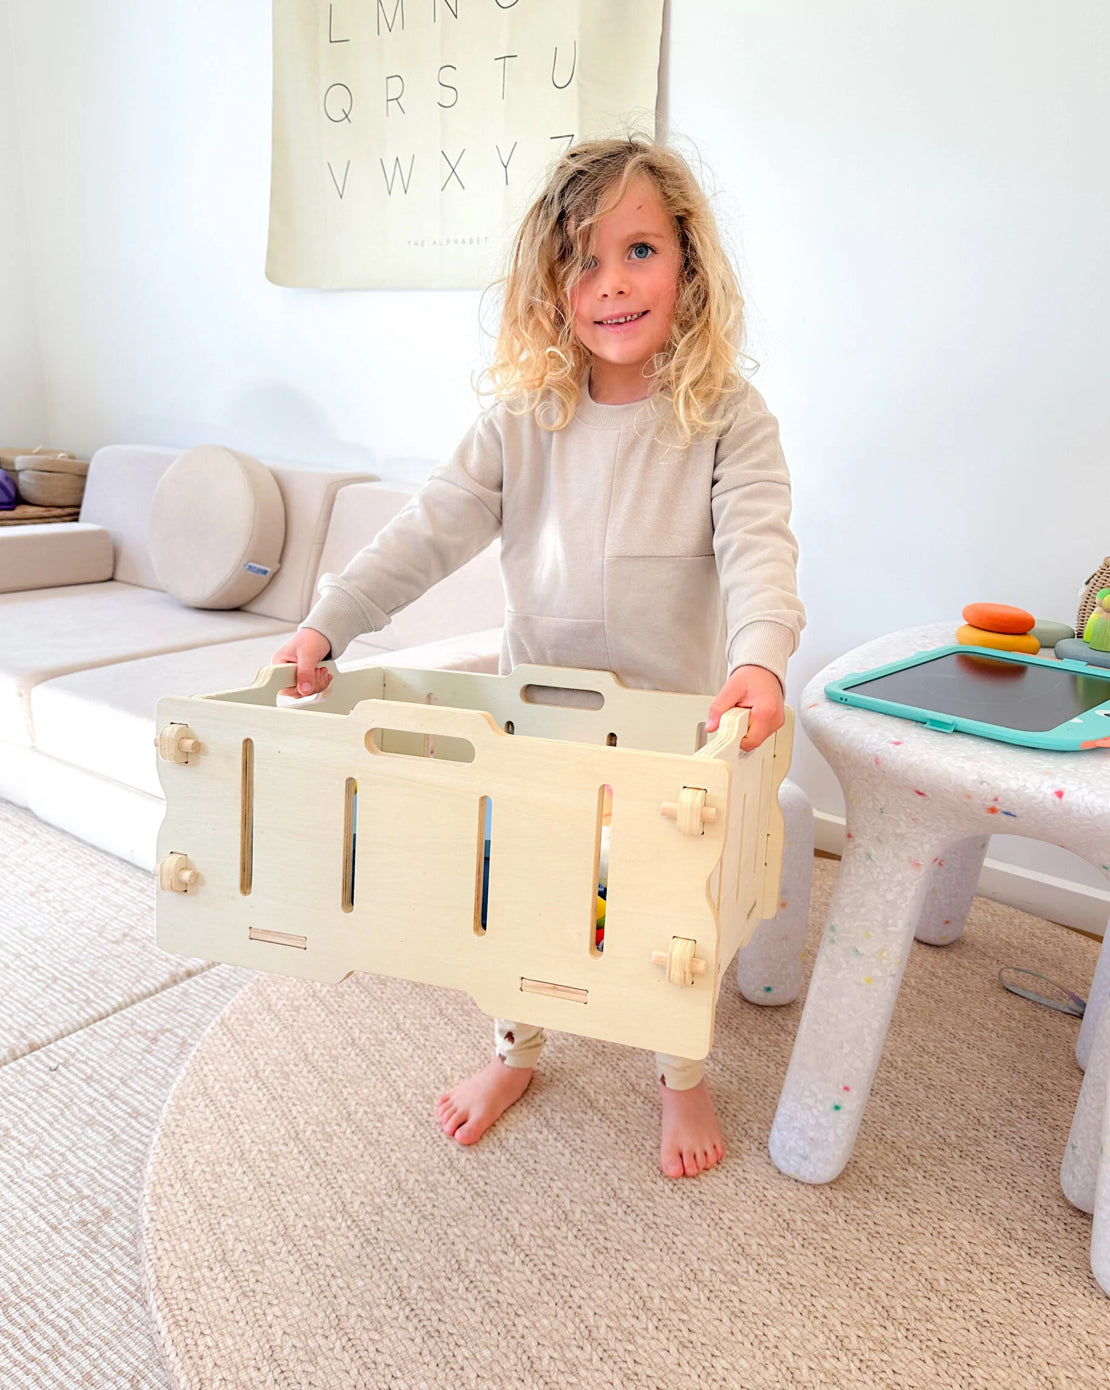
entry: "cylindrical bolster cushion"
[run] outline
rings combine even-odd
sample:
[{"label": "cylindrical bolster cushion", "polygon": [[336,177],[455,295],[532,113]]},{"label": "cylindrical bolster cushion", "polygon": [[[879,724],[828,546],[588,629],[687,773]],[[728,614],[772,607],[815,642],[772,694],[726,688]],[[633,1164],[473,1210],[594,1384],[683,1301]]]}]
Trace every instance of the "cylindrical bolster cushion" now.
[{"label": "cylindrical bolster cushion", "polygon": [[230,609],[252,600],[266,585],[278,567],[285,534],[285,511],[281,493],[274,475],[259,461],[221,446],[197,446],[180,455],[162,476],[153,495],[149,527],[149,555],[162,588],[188,606],[209,609]]}]

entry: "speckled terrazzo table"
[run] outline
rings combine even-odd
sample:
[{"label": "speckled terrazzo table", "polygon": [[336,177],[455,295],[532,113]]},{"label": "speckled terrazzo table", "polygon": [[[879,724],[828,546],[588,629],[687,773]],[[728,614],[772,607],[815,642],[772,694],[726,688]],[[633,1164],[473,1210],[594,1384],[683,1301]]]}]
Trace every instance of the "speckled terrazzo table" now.
[{"label": "speckled terrazzo table", "polygon": [[[845,853],[771,1135],[770,1154],[781,1171],[807,1182],[822,1183],[836,1178],[851,1157],[913,938],[941,945],[959,937],[992,832],[1021,835],[1062,845],[1110,874],[1110,748],[1073,753],[1042,752],[963,734],[944,734],[914,722],[835,703],[823,694],[827,682],[954,641],[952,623],[907,629],[854,649],[817,674],[804,691],[799,711],[803,726],[840,780],[845,795],[847,831]],[[1064,1193],[1077,1205],[1096,1214],[1094,1272],[1110,1290],[1110,1158],[1105,1162],[1097,1196],[1100,1132],[1107,1119],[1107,1078],[1110,1071],[1110,1009],[1102,1008],[1110,981],[1110,947],[1105,947],[1076,1052],[1087,1073],[1063,1167]]]}]

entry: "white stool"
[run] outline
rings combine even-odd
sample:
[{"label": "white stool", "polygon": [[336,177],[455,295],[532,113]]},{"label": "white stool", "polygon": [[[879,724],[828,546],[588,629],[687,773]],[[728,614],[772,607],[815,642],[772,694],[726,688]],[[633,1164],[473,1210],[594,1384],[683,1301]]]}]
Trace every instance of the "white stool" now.
[{"label": "white stool", "polygon": [[[871,1087],[913,937],[940,945],[959,937],[989,836],[994,830],[1063,845],[1110,874],[1110,750],[1054,754],[927,728],[923,725],[832,702],[823,693],[828,681],[952,641],[951,624],[936,624],[891,635],[850,652],[814,677],[800,699],[800,719],[842,783],[847,813],[845,852],[770,1139],[770,1155],[781,1171],[809,1183],[832,1181],[849,1161]],[[1061,1175],[1065,1193],[1074,1204],[1095,1214],[1091,1264],[1100,1285],[1110,1293],[1110,1062],[1110,948],[1103,947],[1076,1055],[1089,1062]]]},{"label": "white stool", "polygon": [[1110,1294],[1110,1009],[1107,1005],[1107,991],[1110,986],[1110,949],[1101,951],[1076,1050],[1080,1062],[1086,1069],[1061,1169],[1061,1185],[1068,1200],[1079,1209],[1093,1214],[1091,1269],[1102,1290]]},{"label": "white stool", "polygon": [[779,789],[779,803],[785,820],[785,837],[778,914],[761,922],[751,942],[737,953],[737,979],[741,994],[751,1002],[763,1005],[782,1005],[794,1001],[801,987],[803,946],[806,930],[812,883],[814,844],[814,823],[811,802],[796,784],[786,779]]}]

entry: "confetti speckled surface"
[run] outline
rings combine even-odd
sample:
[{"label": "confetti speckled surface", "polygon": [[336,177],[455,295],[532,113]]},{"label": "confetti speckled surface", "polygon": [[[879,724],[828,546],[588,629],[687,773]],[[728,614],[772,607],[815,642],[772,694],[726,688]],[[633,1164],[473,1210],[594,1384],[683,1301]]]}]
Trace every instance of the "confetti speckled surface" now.
[{"label": "confetti speckled surface", "polygon": [[[951,625],[944,622],[893,634],[851,651],[819,673],[804,690],[800,705],[804,729],[842,782],[847,818],[845,853],[771,1136],[771,1156],[781,1170],[806,1182],[825,1183],[839,1175],[851,1156],[913,938],[943,944],[959,937],[991,833],[1001,830],[1062,845],[1105,871],[1110,839],[1110,749],[1068,753],[1038,751],[962,734],[944,734],[923,725],[830,701],[823,694],[828,682],[951,642]],[[1110,1010],[1099,1010],[1110,968],[1100,969],[1104,984],[1093,991],[1079,1054],[1091,1057],[1064,1169],[1065,1189],[1072,1200],[1096,1212],[1096,1248],[1103,1241],[1101,1280],[1110,1291],[1110,1159],[1099,1165],[1099,1149],[1110,1153]]]},{"label": "confetti speckled surface", "polygon": [[785,835],[779,909],[775,917],[762,922],[749,945],[741,949],[737,957],[737,980],[741,993],[751,1002],[763,1005],[786,1005],[795,999],[802,985],[803,945],[806,930],[813,868],[814,838],[813,812],[808,797],[788,779],[780,786],[779,799],[785,822]]}]

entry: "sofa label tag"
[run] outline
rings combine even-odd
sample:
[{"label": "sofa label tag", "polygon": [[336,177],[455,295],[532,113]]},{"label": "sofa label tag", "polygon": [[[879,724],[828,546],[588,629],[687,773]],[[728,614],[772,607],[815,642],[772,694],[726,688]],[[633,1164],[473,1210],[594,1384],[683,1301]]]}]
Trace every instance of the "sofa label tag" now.
[{"label": "sofa label tag", "polygon": [[271,568],[254,562],[245,562],[242,568],[249,573],[261,576],[269,576],[272,572]]}]

